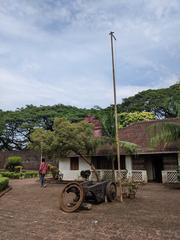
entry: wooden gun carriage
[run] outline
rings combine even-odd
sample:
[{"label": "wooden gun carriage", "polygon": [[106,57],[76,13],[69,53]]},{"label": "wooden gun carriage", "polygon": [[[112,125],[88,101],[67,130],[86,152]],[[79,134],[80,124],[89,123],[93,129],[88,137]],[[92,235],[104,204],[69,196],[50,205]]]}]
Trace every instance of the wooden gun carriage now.
[{"label": "wooden gun carriage", "polygon": [[78,182],[71,182],[67,184],[64,188],[61,193],[60,200],[60,209],[66,212],[73,212],[77,210],[85,203],[99,203],[104,202],[107,198],[107,201],[111,202],[115,200],[116,198],[116,184],[113,182],[105,181],[97,182],[89,181],[85,181],[80,183]]}]

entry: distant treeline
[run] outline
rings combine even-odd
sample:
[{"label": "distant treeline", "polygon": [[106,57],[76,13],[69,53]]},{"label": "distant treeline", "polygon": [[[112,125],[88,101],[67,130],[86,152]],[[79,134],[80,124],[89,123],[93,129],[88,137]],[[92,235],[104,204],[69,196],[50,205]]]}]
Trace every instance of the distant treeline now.
[{"label": "distant treeline", "polygon": [[[90,109],[80,108],[60,104],[52,106],[38,106],[28,105],[24,108],[17,109],[14,111],[4,111],[0,110],[0,150],[21,150],[26,148],[30,140],[30,135],[35,128],[41,127],[47,130],[53,130],[53,122],[56,117],[62,117],[66,118],[72,122],[77,122],[83,120],[85,116],[92,115],[96,117],[102,122],[103,130],[107,135],[112,133],[114,127],[113,112],[113,105],[106,108],[95,107]],[[151,90],[144,91],[137,94],[135,96],[124,99],[118,106],[119,120],[119,126],[122,127],[126,126],[130,123],[146,119],[161,118],[180,117],[180,85],[179,83],[165,89]],[[146,112],[148,113],[141,113]]]}]

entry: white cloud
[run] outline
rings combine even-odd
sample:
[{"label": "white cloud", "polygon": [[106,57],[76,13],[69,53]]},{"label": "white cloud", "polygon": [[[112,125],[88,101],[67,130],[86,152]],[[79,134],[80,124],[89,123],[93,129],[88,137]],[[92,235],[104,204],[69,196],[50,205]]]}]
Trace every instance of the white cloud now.
[{"label": "white cloud", "polygon": [[1,89],[0,108],[8,109],[20,107],[26,104],[54,104],[59,103],[70,104],[85,107],[90,107],[94,105],[106,106],[112,103],[111,68],[110,41],[108,34],[111,30],[115,31],[117,39],[116,44],[116,64],[117,80],[117,91],[118,101],[145,89],[151,88],[164,87],[176,82],[176,78],[180,75],[179,64],[180,49],[179,45],[180,37],[179,31],[180,27],[180,1],[174,0],[151,0],[147,1],[141,0],[90,1],[84,0],[69,1],[23,0],[0,0],[0,78]]}]

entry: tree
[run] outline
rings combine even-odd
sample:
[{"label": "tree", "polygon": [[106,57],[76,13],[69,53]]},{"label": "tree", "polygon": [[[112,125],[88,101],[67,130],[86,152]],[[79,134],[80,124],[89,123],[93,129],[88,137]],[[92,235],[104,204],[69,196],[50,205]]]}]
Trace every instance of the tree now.
[{"label": "tree", "polygon": [[165,122],[161,123],[158,123],[153,125],[149,128],[150,140],[151,144],[154,145],[162,144],[165,146],[172,143],[176,142],[178,145],[179,148],[180,146],[180,124],[169,122]]},{"label": "tree", "polygon": [[74,153],[80,156],[84,161],[90,165],[92,169],[95,173],[97,179],[99,182],[99,178],[95,168],[86,156],[94,152],[99,142],[99,140],[94,137],[93,133],[93,129],[91,125],[84,122],[75,123],[71,123],[71,122],[64,118],[55,118],[53,127],[53,131],[41,129],[36,129],[31,135],[32,147],[36,148],[38,147],[42,147],[42,150],[46,153],[51,154],[57,157],[62,156],[68,156]]},{"label": "tree", "polygon": [[148,120],[154,120],[156,118],[154,114],[149,112],[134,112],[130,113],[124,112],[118,115],[118,119],[119,125],[120,128],[125,127],[132,123]]},{"label": "tree", "polygon": [[52,145],[54,141],[55,137],[53,132],[49,130],[46,130],[42,128],[38,128],[34,130],[30,136],[31,140],[31,144],[29,145],[30,149],[31,147],[35,150],[37,151],[38,150],[40,151],[41,155],[50,153],[52,150]]},{"label": "tree", "polygon": [[35,128],[43,128],[52,131],[53,129],[53,124],[55,117],[65,117],[72,122],[77,122],[82,120],[87,114],[88,110],[86,109],[79,109],[75,107],[70,106],[66,106],[59,104],[60,105],[48,106],[43,106],[37,107],[32,105],[28,105],[24,108],[21,108],[14,111],[0,111],[0,149],[13,150],[20,150],[25,149],[31,140],[30,135]]},{"label": "tree", "polygon": [[123,103],[118,105],[118,112],[133,112],[137,111],[141,112],[145,111],[154,113],[155,114],[157,118],[169,118],[176,117],[180,116],[180,83],[176,83],[178,84],[173,85],[168,88],[153,90],[142,91],[134,96],[127,98],[123,99]]}]

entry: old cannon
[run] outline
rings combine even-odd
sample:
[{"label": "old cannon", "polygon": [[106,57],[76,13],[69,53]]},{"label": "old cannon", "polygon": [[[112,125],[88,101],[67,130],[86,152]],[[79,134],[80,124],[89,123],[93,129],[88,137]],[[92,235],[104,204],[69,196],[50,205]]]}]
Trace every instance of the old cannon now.
[{"label": "old cannon", "polygon": [[73,212],[77,210],[85,203],[100,203],[105,201],[105,199],[110,202],[114,201],[116,198],[116,185],[114,182],[106,181],[95,182],[86,180],[86,181],[80,183],[78,182],[71,182],[66,185],[62,191],[60,197],[60,209],[66,212]]}]

